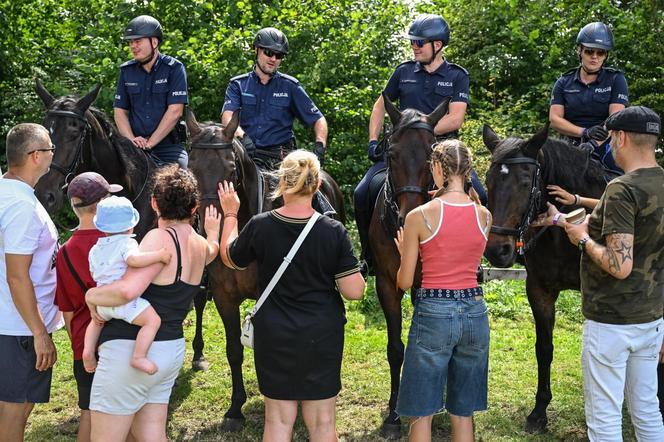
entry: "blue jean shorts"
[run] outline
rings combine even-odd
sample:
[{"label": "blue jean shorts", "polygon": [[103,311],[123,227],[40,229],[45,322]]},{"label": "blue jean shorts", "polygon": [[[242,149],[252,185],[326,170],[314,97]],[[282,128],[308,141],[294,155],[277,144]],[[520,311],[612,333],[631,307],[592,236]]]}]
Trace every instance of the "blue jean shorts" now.
[{"label": "blue jean shorts", "polygon": [[396,410],[398,415],[410,417],[428,416],[447,409],[449,413],[459,416],[471,416],[473,412],[487,409],[488,360],[489,348],[489,327],[486,304],[482,297],[478,300],[471,298],[458,300],[450,299],[425,298],[416,300],[405,356]]}]

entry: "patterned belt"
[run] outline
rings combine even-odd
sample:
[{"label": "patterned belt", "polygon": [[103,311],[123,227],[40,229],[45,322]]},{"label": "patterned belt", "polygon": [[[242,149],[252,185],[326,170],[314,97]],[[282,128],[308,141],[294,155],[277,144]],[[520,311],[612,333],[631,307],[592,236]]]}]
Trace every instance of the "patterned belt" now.
[{"label": "patterned belt", "polygon": [[475,288],[459,289],[444,289],[422,288],[418,288],[415,295],[416,299],[434,298],[459,300],[464,299],[473,298],[477,296],[483,296],[483,292],[482,287],[473,287]]}]

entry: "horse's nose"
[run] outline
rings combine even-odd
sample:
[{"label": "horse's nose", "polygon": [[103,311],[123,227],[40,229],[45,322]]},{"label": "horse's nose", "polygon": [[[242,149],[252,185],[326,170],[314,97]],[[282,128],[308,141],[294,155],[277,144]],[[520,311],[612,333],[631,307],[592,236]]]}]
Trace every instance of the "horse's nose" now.
[{"label": "horse's nose", "polygon": [[405,215],[399,214],[398,219],[398,227],[403,227],[403,226],[405,222]]}]

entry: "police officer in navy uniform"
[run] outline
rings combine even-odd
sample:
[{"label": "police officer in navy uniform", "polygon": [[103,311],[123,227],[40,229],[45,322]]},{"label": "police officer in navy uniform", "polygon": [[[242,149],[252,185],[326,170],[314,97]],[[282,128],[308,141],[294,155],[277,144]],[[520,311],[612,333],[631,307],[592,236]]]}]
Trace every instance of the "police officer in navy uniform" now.
[{"label": "police officer in navy uniform", "polygon": [[304,90],[297,79],[277,71],[288,50],[288,41],[285,35],[276,28],[269,27],[259,30],[254,39],[255,62],[253,70],[245,74],[232,78],[227,88],[221,114],[221,123],[227,125],[235,111],[241,108],[240,123],[236,136],[240,137],[247,151],[262,168],[271,170],[276,168],[285,155],[296,148],[293,130],[293,122],[296,117],[307,126],[313,125],[315,144],[313,150],[322,166],[324,162],[328,130],[326,119]]},{"label": "police officer in navy uniform", "polygon": [[136,147],[151,152],[159,164],[168,163],[177,163],[183,168],[187,168],[188,158],[184,145],[185,137],[179,122],[188,99],[186,73],[183,64],[174,58],[160,53],[159,47],[163,39],[162,27],[156,19],[146,14],[132,19],[124,30],[123,39],[128,41],[134,59],[121,65],[114,103],[114,119],[121,134],[132,141]]},{"label": "police officer in navy uniform", "polygon": [[[433,129],[437,139],[452,138],[458,137],[458,131],[463,124],[467,108],[470,102],[469,87],[469,74],[463,67],[447,61],[442,54],[443,47],[449,45],[450,31],[447,23],[440,15],[424,14],[417,17],[410,27],[407,35],[415,59],[400,64],[389,79],[384,91],[388,98],[393,101],[398,99],[400,111],[411,107],[429,115],[446,97],[451,97],[448,114],[441,118]],[[378,138],[382,131],[385,117],[385,107],[382,94],[374,104],[369,123],[368,157],[374,163],[357,186],[354,193],[354,204],[356,221],[362,246],[362,264],[364,272],[368,271],[370,254],[368,250],[368,230],[374,202],[369,200],[369,185],[373,177],[385,167],[383,142],[379,143]],[[473,185],[482,200],[486,199],[485,192],[475,172],[473,172]]]},{"label": "police officer in navy uniform", "polygon": [[626,79],[621,71],[604,65],[613,46],[613,36],[608,26],[600,22],[586,24],[580,31],[576,40],[576,51],[580,61],[580,66],[565,73],[557,80],[553,88],[549,116],[551,127],[575,144],[588,143],[584,145],[589,147],[607,168],[623,173],[615,163],[610,153],[608,132],[604,127],[604,122],[608,116],[625,108],[628,104],[628,89]]}]

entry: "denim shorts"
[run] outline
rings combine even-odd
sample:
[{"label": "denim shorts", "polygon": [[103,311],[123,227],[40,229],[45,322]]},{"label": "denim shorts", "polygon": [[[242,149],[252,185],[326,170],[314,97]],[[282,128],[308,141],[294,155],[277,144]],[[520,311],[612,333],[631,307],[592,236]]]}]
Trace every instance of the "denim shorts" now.
[{"label": "denim shorts", "polygon": [[471,416],[473,412],[487,409],[488,358],[489,350],[489,327],[486,304],[483,298],[477,300],[473,298],[459,300],[449,299],[425,298],[416,301],[405,356],[396,410],[398,415],[410,417],[430,416],[446,408],[450,414],[461,416]]}]

